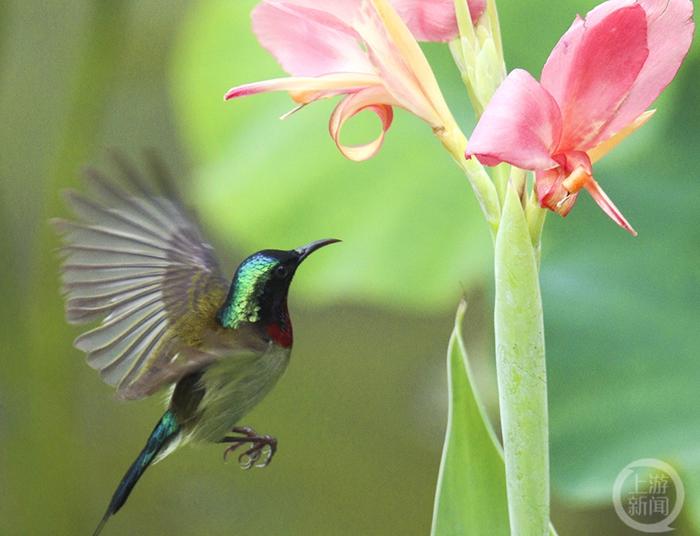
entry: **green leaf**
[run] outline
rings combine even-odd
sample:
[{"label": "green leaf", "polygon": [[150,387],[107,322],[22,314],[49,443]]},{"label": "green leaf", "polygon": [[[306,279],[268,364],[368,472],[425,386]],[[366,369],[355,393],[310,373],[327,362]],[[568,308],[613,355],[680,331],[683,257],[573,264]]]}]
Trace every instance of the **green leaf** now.
[{"label": "green leaf", "polygon": [[[448,414],[445,439],[438,479],[433,516],[431,536],[458,536],[469,534],[509,535],[505,474],[502,449],[477,393],[477,389],[467,355],[463,340],[462,327],[466,305],[463,301],[458,308],[447,354]],[[557,536],[555,529],[550,525],[550,536]]]},{"label": "green leaf", "polygon": [[546,534],[549,521],[549,480],[547,388],[542,307],[537,266],[530,235],[521,202],[510,182],[507,188],[502,217],[495,243],[495,308],[494,312],[497,374],[505,459],[509,518],[513,533],[533,536]]},{"label": "green leaf", "polygon": [[[225,242],[239,245],[244,252],[269,247],[295,247],[314,239],[331,236],[345,241],[337,250],[314,259],[295,282],[295,293],[308,301],[348,301],[377,303],[394,307],[433,310],[454,302],[461,292],[488,277],[490,247],[489,232],[466,179],[423,122],[399,108],[380,154],[367,162],[355,163],[342,157],[327,132],[328,119],[336,98],[309,105],[282,122],[277,118],[295,105],[286,94],[265,94],[223,103],[223,94],[232,85],[284,75],[274,60],[255,40],[247,12],[253,4],[211,0],[195,4],[186,20],[173,60],[173,96],[182,133],[199,165],[193,184],[192,199],[206,223]],[[463,106],[464,92],[446,46],[430,48],[431,61],[441,78],[447,78]],[[369,113],[351,119],[344,132],[345,143],[367,142],[378,134],[377,120]]]},{"label": "green leaf", "polygon": [[432,532],[432,536],[458,536],[466,534],[484,534],[509,536],[509,531],[504,466],[500,447],[483,408],[477,397],[462,337],[462,325],[466,304],[462,302],[457,311],[454,328],[447,351],[447,373],[449,394],[447,428],[436,494]]}]

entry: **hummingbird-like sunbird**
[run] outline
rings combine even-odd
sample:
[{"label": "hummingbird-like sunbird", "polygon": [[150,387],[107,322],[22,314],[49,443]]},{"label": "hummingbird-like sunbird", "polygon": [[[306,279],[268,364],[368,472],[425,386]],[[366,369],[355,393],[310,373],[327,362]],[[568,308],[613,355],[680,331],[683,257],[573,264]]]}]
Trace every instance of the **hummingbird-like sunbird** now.
[{"label": "hummingbird-like sunbird", "polygon": [[77,220],[53,220],[64,242],[62,276],[68,322],[83,323],[99,320],[99,325],[77,337],[73,345],[87,354],[87,363],[99,371],[103,380],[116,388],[119,399],[139,400],[170,386],[167,409],[149,436],[145,446],[119,484],[93,536],[99,534],[110,517],[122,507],[138,480],[149,466],[188,442],[213,442],[227,444],[224,456],[240,448],[238,460],[244,468],[267,466],[277,449],[277,439],[237,424],[270,391],[288,366],[293,338],[287,302],[289,286],[299,265],[314,251],[340,240],[325,238],[291,250],[267,249],[254,253],[240,263],[230,282],[224,278],[211,245],[204,239],[196,220],[176,193],[171,180],[160,163],[152,162],[154,180],[146,180],[124,157],[114,157],[125,180],[116,182],[93,168],[86,172],[93,191],[92,196],[69,191],[66,196]]}]

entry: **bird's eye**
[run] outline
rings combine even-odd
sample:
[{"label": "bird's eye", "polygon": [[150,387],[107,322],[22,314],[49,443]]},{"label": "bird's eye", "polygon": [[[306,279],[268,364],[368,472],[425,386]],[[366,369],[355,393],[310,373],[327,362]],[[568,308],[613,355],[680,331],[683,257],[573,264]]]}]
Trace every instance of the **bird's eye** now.
[{"label": "bird's eye", "polygon": [[280,265],[275,268],[274,274],[277,279],[283,279],[287,277],[288,273],[288,268],[284,265]]}]

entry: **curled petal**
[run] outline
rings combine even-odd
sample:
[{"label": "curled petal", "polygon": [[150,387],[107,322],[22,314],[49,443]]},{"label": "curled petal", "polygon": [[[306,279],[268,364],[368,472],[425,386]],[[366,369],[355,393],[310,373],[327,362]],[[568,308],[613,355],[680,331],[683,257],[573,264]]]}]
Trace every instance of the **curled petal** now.
[{"label": "curled petal", "polygon": [[501,162],[507,162],[524,169],[543,170],[559,165],[551,156],[559,141],[562,127],[560,111],[552,96],[527,72],[518,68],[508,75],[494,95],[479,121],[467,145],[466,157],[475,156],[485,165],[495,165]]},{"label": "curled petal", "polygon": [[632,227],[619,210],[605,193],[596,181],[591,177],[584,186],[596,202],[607,215],[621,227],[627,231],[633,236],[637,236],[637,232]]},{"label": "curled petal", "polygon": [[[371,88],[349,95],[338,104],[332,113],[329,124],[329,131],[338,148],[345,157],[351,160],[360,161],[371,158],[380,148],[383,143],[385,134],[393,121],[393,111],[392,106],[381,101],[386,98],[386,94],[378,88]],[[340,138],[342,127],[347,120],[364,110],[371,110],[378,116],[381,122],[382,131],[376,139],[366,144],[355,146],[348,146],[341,143]]]},{"label": "curled petal", "polygon": [[647,42],[649,55],[630,93],[606,129],[607,136],[613,135],[648,108],[674,77],[687,53],[691,44],[694,30],[693,15],[693,3],[689,0],[638,0],[646,12],[648,29]]},{"label": "curled petal", "polygon": [[599,139],[605,135],[605,128],[630,92],[648,56],[647,41],[647,21],[645,11],[639,4],[617,0],[603,4],[589,13],[585,20],[577,19],[553,50],[542,71],[541,83],[558,103],[562,116],[563,128],[562,137],[558,150],[563,152],[573,149],[586,150],[596,145]]},{"label": "curled petal", "polygon": [[323,97],[355,92],[367,87],[381,86],[381,81],[376,75],[357,73],[340,73],[316,77],[290,77],[280,78],[246,84],[232,88],[224,96],[225,100],[267,92],[278,91],[288,91],[295,101],[301,104],[306,104]]},{"label": "curled petal", "polygon": [[[443,42],[455,39],[459,34],[455,13],[455,7],[454,0],[392,0],[393,5],[416,39],[420,41]],[[486,0],[469,0],[468,5],[473,24],[475,24],[484,12],[486,5]],[[466,4],[467,0],[462,0]]]},{"label": "curled petal", "polygon": [[[356,33],[333,12],[321,9],[315,9],[293,2],[280,2],[262,1],[252,12],[253,29],[259,41],[277,60],[288,73],[297,76],[316,76],[336,72],[373,72],[367,57],[359,46]],[[325,4],[320,1],[319,6]]]}]

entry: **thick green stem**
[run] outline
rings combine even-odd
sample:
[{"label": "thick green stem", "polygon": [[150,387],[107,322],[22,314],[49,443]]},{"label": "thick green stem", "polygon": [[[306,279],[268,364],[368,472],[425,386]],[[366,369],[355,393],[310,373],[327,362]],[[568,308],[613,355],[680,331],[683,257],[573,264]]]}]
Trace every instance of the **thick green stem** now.
[{"label": "thick green stem", "polygon": [[512,536],[545,536],[549,529],[549,481],[547,392],[543,320],[537,263],[530,233],[519,197],[511,183],[508,188],[495,244],[495,326],[497,371],[504,449],[509,516]]}]

